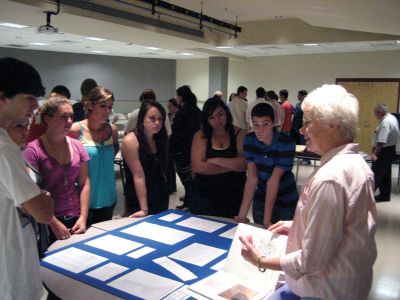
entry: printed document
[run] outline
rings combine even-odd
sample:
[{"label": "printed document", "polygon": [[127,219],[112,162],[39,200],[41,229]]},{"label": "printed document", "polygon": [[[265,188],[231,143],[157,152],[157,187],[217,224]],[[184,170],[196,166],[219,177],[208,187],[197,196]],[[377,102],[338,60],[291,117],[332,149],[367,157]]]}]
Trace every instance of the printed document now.
[{"label": "printed document", "polygon": [[132,235],[152,240],[169,245],[173,245],[186,239],[192,236],[194,234],[183,231],[167,227],[146,222],[141,223],[133,226],[120,231]]},{"label": "printed document", "polygon": [[198,243],[194,243],[168,256],[171,258],[192,264],[202,267],[227,252],[226,250]]},{"label": "printed document", "polygon": [[98,255],[73,247],[63,250],[45,257],[43,261],[74,273],[79,273],[94,266],[99,264],[108,260],[107,258]]},{"label": "printed document", "polygon": [[108,280],[113,277],[128,270],[128,268],[111,262],[109,263],[89,272],[86,275],[97,279],[101,281],[105,281]]},{"label": "printed document", "polygon": [[110,286],[140,298],[152,300],[157,300],[161,299],[169,294],[183,285],[181,282],[176,281],[139,269],[137,269],[129,273],[116,279],[108,284]]},{"label": "printed document", "polygon": [[112,235],[109,234],[85,243],[85,244],[114,254],[121,255],[143,246],[143,244],[133,241]]},{"label": "printed document", "polygon": [[196,217],[191,217],[189,218],[184,220],[176,224],[181,226],[190,228],[206,232],[211,233],[225,226],[226,224],[214,221],[204,219]]},{"label": "printed document", "polygon": [[159,257],[161,258],[154,259],[153,262],[154,262],[167,270],[182,280],[185,281],[191,280],[197,278],[197,276],[187,269],[167,257]]}]

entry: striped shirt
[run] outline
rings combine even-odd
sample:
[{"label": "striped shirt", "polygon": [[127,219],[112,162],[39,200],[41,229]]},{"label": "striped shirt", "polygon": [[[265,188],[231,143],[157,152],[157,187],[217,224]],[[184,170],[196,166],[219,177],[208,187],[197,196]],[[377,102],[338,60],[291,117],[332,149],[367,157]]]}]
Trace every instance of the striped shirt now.
[{"label": "striped shirt", "polygon": [[280,260],[281,266],[286,275],[286,281],[293,292],[301,297],[317,297],[323,299],[336,299],[357,300],[366,299],[372,282],[372,267],[377,255],[374,235],[376,227],[377,215],[374,198],[374,175],[364,160],[358,153],[358,148],[356,144],[348,144],[332,149],[321,157],[321,167],[310,176],[302,189],[292,226],[289,232],[286,254]]},{"label": "striped shirt", "polygon": [[298,196],[295,180],[292,170],[294,161],[295,151],[295,143],[291,137],[274,129],[274,136],[271,145],[269,146],[258,140],[254,132],[247,134],[244,140],[244,150],[246,161],[249,163],[255,163],[257,171],[258,181],[257,189],[254,201],[265,201],[266,184],[272,174],[274,168],[277,167],[284,170],[285,172],[280,180],[279,188],[275,204],[276,206],[291,207],[295,207],[297,202]]}]

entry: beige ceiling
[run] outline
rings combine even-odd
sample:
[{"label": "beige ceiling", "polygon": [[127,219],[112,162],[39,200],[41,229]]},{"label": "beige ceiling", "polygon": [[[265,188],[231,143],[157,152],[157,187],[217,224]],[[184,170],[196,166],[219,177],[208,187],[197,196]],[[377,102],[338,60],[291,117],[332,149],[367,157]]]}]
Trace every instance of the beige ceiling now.
[{"label": "beige ceiling", "polygon": [[[169,2],[198,12],[202,9],[204,14],[233,24],[237,23],[243,29],[236,40],[232,35],[219,32],[215,26],[204,24],[204,37],[196,37],[131,21],[61,5],[61,14],[52,17],[51,24],[59,29],[60,33],[51,35],[35,33],[36,28],[45,23],[45,15],[42,10],[55,10],[54,1],[0,0],[0,22],[10,22],[29,26],[28,28],[16,29],[0,26],[0,47],[7,47],[66,52],[96,54],[90,51],[106,51],[96,55],[128,56],[176,59],[195,58],[204,58],[217,55],[243,59],[256,56],[285,55],[320,53],[400,50],[400,0],[346,0],[246,0],[170,0]],[[150,18],[158,18],[166,22],[199,30],[197,20],[191,20],[193,24],[181,21],[177,15],[169,17],[164,14],[152,16],[149,11],[142,9],[151,7],[139,1],[130,0],[120,1],[93,0],[88,2],[107,6]],[[108,39],[101,42],[90,41],[84,38],[93,36]],[[229,49],[219,49],[215,46],[229,46],[234,47]],[[41,42],[49,45],[32,45],[31,42]],[[317,46],[304,46],[305,43],[317,43]],[[185,57],[181,52],[193,54]],[[161,49],[153,50],[146,47],[156,47]],[[161,9],[155,11],[163,13]],[[234,32],[224,29],[228,33]]]}]

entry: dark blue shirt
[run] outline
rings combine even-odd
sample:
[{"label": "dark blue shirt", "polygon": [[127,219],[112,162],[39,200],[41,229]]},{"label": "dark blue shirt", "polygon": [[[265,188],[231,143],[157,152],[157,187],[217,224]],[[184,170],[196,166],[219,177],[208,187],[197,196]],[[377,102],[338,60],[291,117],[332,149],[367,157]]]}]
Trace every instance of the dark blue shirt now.
[{"label": "dark blue shirt", "polygon": [[298,194],[295,179],[292,170],[294,162],[295,150],[295,142],[289,135],[280,132],[274,129],[274,134],[272,142],[270,146],[265,145],[264,143],[258,140],[254,132],[247,134],[244,140],[244,153],[247,163],[255,163],[257,169],[258,183],[254,200],[265,202],[266,184],[272,174],[274,168],[277,167],[285,171],[280,180],[277,198],[275,204],[276,206],[291,207],[295,207],[298,199]]}]

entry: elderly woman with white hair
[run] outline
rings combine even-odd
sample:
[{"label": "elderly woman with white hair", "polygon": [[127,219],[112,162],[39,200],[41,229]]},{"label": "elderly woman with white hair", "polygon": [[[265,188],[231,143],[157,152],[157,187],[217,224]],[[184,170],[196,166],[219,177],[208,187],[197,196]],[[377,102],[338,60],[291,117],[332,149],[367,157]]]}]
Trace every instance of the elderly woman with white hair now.
[{"label": "elderly woman with white hair", "polygon": [[374,175],[358,151],[358,145],[353,143],[356,137],[358,116],[358,100],[341,86],[333,85],[325,85],[311,92],[301,105],[305,115],[301,132],[305,137],[308,149],[321,155],[321,166],[311,174],[302,189],[293,221],[280,221],[267,229],[273,232],[288,235],[286,254],[281,257],[264,257],[259,250],[254,247],[251,236],[239,237],[243,244],[242,254],[245,259],[256,266],[261,272],[265,268],[284,271],[286,276],[286,284],[274,293],[270,299],[288,299],[283,295],[291,294],[293,299],[367,299],[372,280],[372,267],[376,257],[376,247],[374,236],[376,225],[376,209],[374,199]]}]

